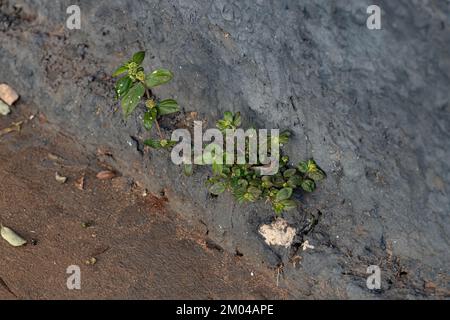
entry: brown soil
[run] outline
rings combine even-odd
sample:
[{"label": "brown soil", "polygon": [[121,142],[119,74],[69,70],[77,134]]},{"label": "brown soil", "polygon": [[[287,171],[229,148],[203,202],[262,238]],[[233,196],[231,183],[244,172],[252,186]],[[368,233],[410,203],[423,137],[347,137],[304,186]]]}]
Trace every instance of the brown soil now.
[{"label": "brown soil", "polygon": [[[110,180],[100,180],[95,177],[99,171],[107,169],[98,159],[97,155],[83,153],[83,147],[71,138],[50,128],[44,117],[38,115],[30,121],[27,116],[18,114],[0,118],[0,130],[10,127],[12,122],[26,119],[20,131],[0,132],[0,221],[27,239],[28,245],[21,247],[13,247],[0,238],[0,299],[105,299],[109,298],[140,299],[243,299],[286,298],[287,294],[276,286],[276,273],[261,266],[250,265],[244,258],[223,251],[212,244],[205,234],[188,226],[176,212],[171,212],[166,205],[170,200],[161,195],[143,195],[144,191],[130,179],[119,174]],[[69,290],[66,285],[67,277],[66,270],[69,265],[79,265],[81,269],[81,290]],[[55,180],[55,172],[69,178],[63,185]],[[76,188],[76,181],[84,175],[84,190]],[[95,265],[87,265],[85,261],[93,257],[97,259]],[[86,222],[92,225],[86,228],[81,225]]]}]

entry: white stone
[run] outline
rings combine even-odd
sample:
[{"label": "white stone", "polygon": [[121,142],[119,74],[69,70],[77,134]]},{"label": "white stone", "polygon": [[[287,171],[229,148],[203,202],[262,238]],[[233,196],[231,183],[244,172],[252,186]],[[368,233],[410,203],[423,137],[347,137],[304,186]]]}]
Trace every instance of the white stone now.
[{"label": "white stone", "polygon": [[310,245],[308,240],[306,240],[302,245],[303,252],[304,251],[308,249],[314,249],[314,246]]},{"label": "white stone", "polygon": [[0,99],[0,114],[5,116],[5,115],[9,114],[11,110],[10,109],[8,105],[2,101]]},{"label": "white stone", "polygon": [[283,246],[287,248],[291,245],[293,241],[296,234],[296,229],[289,226],[285,219],[279,218],[268,225],[262,225],[259,229],[259,233],[265,238],[265,242],[269,245]]}]

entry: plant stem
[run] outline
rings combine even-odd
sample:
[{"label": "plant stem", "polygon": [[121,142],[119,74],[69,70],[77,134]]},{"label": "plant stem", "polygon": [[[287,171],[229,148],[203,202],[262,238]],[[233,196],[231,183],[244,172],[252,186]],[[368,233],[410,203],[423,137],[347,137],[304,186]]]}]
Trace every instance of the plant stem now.
[{"label": "plant stem", "polygon": [[155,122],[157,129],[158,133],[161,139],[163,139],[163,136],[158,122],[156,118],[155,121]]},{"label": "plant stem", "polygon": [[[155,120],[155,123],[157,128],[158,134],[160,137],[160,139],[163,139],[163,136],[158,122],[156,118]],[[151,100],[152,94],[148,88],[147,88],[145,84],[144,84],[146,92],[147,98]]]}]

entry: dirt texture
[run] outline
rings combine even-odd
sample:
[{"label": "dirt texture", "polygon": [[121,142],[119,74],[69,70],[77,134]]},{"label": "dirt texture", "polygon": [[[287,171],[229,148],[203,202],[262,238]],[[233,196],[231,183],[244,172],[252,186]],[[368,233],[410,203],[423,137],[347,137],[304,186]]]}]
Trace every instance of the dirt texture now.
[{"label": "dirt texture", "polygon": [[[13,247],[0,238],[0,299],[263,299],[276,298],[281,299],[289,297],[286,291],[276,287],[276,273],[264,267],[251,265],[244,257],[228,253],[219,247],[200,229],[196,229],[186,224],[181,215],[168,209],[169,199],[163,195],[147,193],[130,178],[117,172],[113,179],[101,180],[95,176],[102,170],[115,170],[105,165],[95,154],[88,154],[81,144],[46,123],[41,116],[29,121],[28,116],[15,114],[15,118],[0,118],[0,128],[7,128],[14,122],[23,121],[20,132],[14,131],[0,138],[0,222],[13,229],[28,241],[27,246]],[[81,270],[81,290],[69,290],[67,286],[67,267],[77,265]],[[55,179],[56,172],[68,179],[63,185]],[[75,182],[84,176],[83,191]],[[86,264],[95,257],[95,264]]]},{"label": "dirt texture", "polygon": [[[279,285],[297,298],[446,298],[449,292],[450,124],[450,1],[378,1],[382,11],[382,30],[369,30],[366,25],[368,1],[270,1],[236,0],[156,1],[145,0],[75,1],[81,8],[82,21],[81,30],[68,30],[65,25],[66,9],[72,1],[2,0],[0,4],[0,82],[8,82],[21,96],[21,102],[45,115],[50,123],[86,148],[87,155],[96,154],[98,149],[108,150],[113,156],[103,156],[104,162],[137,181],[155,195],[164,189],[172,211],[177,212],[192,226],[203,227],[212,241],[229,254],[239,253],[254,264],[282,270]],[[297,232],[291,248],[268,246],[258,231],[259,227],[274,221],[274,214],[265,203],[237,205],[228,194],[215,198],[209,195],[203,181],[211,174],[207,168],[197,169],[193,177],[183,177],[182,168],[173,165],[167,152],[146,150],[141,143],[147,134],[142,125],[143,105],[125,122],[114,99],[112,71],[136,50],[146,50],[147,56],[144,65],[147,69],[165,67],[176,74],[172,83],[153,90],[159,98],[175,97],[184,111],[161,122],[163,133],[169,137],[172,130],[184,124],[192,112],[209,127],[227,110],[242,112],[245,125],[292,130],[293,138],[287,152],[293,163],[313,157],[329,176],[312,195],[298,194],[301,207],[283,216]],[[382,285],[380,290],[369,290],[366,285],[366,270],[371,264],[381,267]],[[302,251],[302,244],[306,241],[315,248]]]}]

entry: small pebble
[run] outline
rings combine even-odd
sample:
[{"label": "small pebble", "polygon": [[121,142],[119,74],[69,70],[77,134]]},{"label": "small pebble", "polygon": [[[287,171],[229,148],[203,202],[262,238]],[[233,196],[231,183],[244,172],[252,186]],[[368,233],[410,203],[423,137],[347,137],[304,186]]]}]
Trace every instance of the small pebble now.
[{"label": "small pebble", "polygon": [[8,105],[7,104],[0,100],[0,114],[5,116],[9,114],[11,111]]},{"label": "small pebble", "polygon": [[95,265],[97,261],[98,260],[94,257],[92,257],[87,260],[85,262],[86,265]]},{"label": "small pebble", "polygon": [[61,175],[57,172],[56,171],[55,176],[56,181],[62,184],[63,184],[67,181],[67,177]]},{"label": "small pebble", "polygon": [[0,84],[0,99],[10,106],[15,102],[18,100],[19,96],[16,92],[16,91],[6,84]]},{"label": "small pebble", "polygon": [[82,222],[81,224],[82,228],[88,228],[92,226],[92,223],[90,222]]}]

